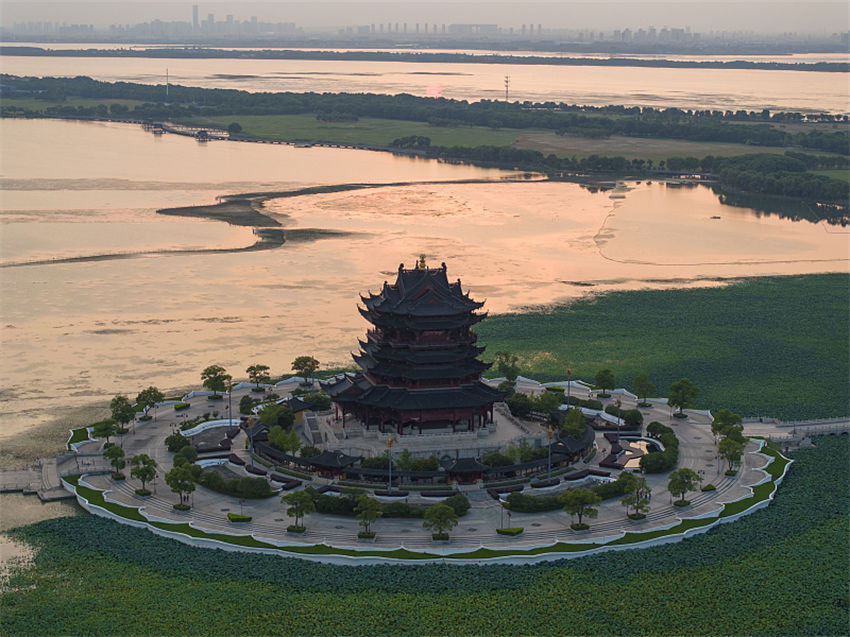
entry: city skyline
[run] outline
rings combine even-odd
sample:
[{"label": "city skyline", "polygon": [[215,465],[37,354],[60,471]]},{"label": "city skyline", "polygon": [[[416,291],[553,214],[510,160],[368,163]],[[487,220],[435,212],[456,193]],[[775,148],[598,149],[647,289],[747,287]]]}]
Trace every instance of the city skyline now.
[{"label": "city skyline", "polygon": [[827,35],[848,30],[848,13],[844,2],[730,2],[716,1],[671,3],[667,2],[632,2],[620,0],[598,3],[535,2],[526,4],[479,2],[385,2],[244,3],[203,3],[169,2],[141,3],[134,0],[98,3],[80,2],[2,2],[2,27],[9,29],[14,23],[41,22],[88,25],[98,31],[113,25],[131,25],[153,21],[182,22],[192,25],[195,20],[193,6],[197,6],[197,23],[201,24],[213,15],[215,22],[247,22],[294,23],[308,31],[333,31],[357,25],[391,25],[407,23],[409,32],[419,24],[441,33],[445,24],[486,24],[520,32],[527,25],[544,29],[599,30],[609,31],[644,28],[678,28],[704,32],[719,31],[785,34],[789,33]]}]

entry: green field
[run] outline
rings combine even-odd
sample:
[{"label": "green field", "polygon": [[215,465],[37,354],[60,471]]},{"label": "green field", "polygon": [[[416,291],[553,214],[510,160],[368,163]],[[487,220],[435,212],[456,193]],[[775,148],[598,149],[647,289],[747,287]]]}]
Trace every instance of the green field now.
[{"label": "green field", "polygon": [[823,170],[811,171],[812,173],[826,176],[832,178],[841,180],[845,182],[850,182],[850,171],[838,169],[836,170]]},{"label": "green field", "polygon": [[472,146],[487,145],[512,146],[521,132],[517,129],[494,129],[472,126],[442,127],[420,122],[362,117],[356,122],[325,122],[317,120],[315,114],[298,115],[235,115],[197,119],[192,122],[218,126],[225,128],[232,122],[238,122],[243,128],[242,135],[269,139],[295,141],[315,141],[350,144],[389,146],[394,139],[412,135],[430,137],[432,145],[459,146]]},{"label": "green field", "polygon": [[609,293],[541,312],[494,315],[476,327],[489,356],[503,348],[520,355],[521,374],[545,380],[564,379],[569,365],[576,377],[592,381],[598,369],[611,368],[619,386],[631,387],[631,380],[642,371],[646,371],[662,397],[672,382],[686,376],[700,387],[697,407],[716,409],[726,407],[745,416],[771,416],[787,419],[817,418],[847,415],[850,396],[847,348],[850,331],[850,277],[842,274],[758,278],[720,288]]},{"label": "green field", "polygon": [[817,446],[791,455],[796,459],[770,507],[677,544],[523,567],[502,566],[410,565],[351,567],[312,564],[292,559],[197,549],[92,516],[48,520],[10,533],[37,548],[31,566],[14,567],[2,583],[0,631],[3,635],[158,635],[287,634],[310,635],[563,635],[575,634],[719,635],[845,635],[849,619],[847,564],[850,559],[846,486],[850,477],[850,456],[846,435],[816,439]]},{"label": "green field", "polygon": [[234,115],[195,119],[191,123],[225,128],[232,122],[238,122],[243,128],[243,135],[267,139],[294,141],[314,141],[349,144],[387,146],[395,139],[412,135],[429,137],[433,146],[456,146],[473,147],[482,145],[511,146],[569,157],[584,157],[594,154],[606,156],[622,156],[627,159],[640,158],[660,161],[672,156],[737,156],[755,152],[783,154],[787,149],[776,147],[757,147],[741,144],[690,141],[616,136],[597,138],[568,135],[560,136],[551,131],[528,129],[494,129],[478,126],[442,127],[419,122],[364,117],[353,123],[330,123],[317,120],[314,115],[286,115],[250,116]]},{"label": "green field", "polygon": [[12,97],[4,96],[0,101],[0,105],[9,106],[15,106],[34,111],[42,114],[47,108],[67,106],[76,107],[80,106],[85,107],[95,107],[99,104],[104,104],[109,105],[115,103],[127,105],[131,110],[136,105],[142,104],[142,102],[136,100],[120,99],[98,98],[90,98],[71,96],[62,101],[39,99],[27,97]]},{"label": "green field", "polygon": [[[520,135],[515,146],[520,148],[540,151],[547,155],[551,153],[560,156],[580,158],[594,154],[605,156],[621,156],[627,159],[651,159],[654,163],[673,157],[695,157],[700,158],[710,155],[717,157],[736,156],[757,153],[783,154],[788,148],[764,146],[755,147],[750,145],[719,142],[705,142],[669,139],[617,136],[597,138],[566,134],[561,136],[550,131],[542,132],[519,131]],[[811,154],[825,154],[815,151]]]}]

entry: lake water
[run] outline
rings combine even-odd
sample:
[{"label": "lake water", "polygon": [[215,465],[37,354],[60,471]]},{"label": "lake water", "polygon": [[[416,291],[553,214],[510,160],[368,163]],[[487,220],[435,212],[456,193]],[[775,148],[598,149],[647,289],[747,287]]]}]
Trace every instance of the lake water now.
[{"label": "lake water", "polygon": [[847,270],[848,234],[824,223],[796,222],[721,204],[709,188],[633,182],[596,194],[571,183],[418,184],[272,200],[265,209],[287,227],[329,229],[344,233],[334,238],[292,242],[268,251],[206,254],[156,254],[156,250],[244,246],[254,241],[250,231],[217,222],[155,215],[157,207],[213,202],[218,194],[347,182],[392,182],[505,177],[505,172],[364,151],[216,142],[202,144],[178,135],[157,137],[133,125],[37,120],[0,120],[2,198],[0,202],[0,259],[5,263],[58,257],[147,252],[130,258],[0,268],[0,335],[3,353],[0,369],[2,439],[53,418],[64,409],[104,400],[119,392],[132,395],[150,383],[165,388],[198,385],[200,369],[219,362],[240,378],[249,364],[266,363],[275,374],[289,373],[291,361],[300,354],[314,354],[324,365],[347,364],[367,326],[356,310],[360,294],[392,278],[400,261],[411,265],[421,252],[434,265],[446,261],[450,272],[491,312],[562,301],[593,291],[718,284],[716,278]]},{"label": "lake water", "polygon": [[788,111],[850,113],[847,94],[848,76],[844,73],[722,69],[606,67],[492,64],[385,62],[318,60],[290,60],[91,58],[4,56],[0,60],[2,73],[33,76],[69,76],[86,75],[101,80],[164,85],[167,68],[171,84],[211,88],[230,88],[251,91],[337,92],[394,94],[401,93],[469,100],[504,99],[504,76],[510,76],[510,99],[600,106],[616,104],[696,109]]}]

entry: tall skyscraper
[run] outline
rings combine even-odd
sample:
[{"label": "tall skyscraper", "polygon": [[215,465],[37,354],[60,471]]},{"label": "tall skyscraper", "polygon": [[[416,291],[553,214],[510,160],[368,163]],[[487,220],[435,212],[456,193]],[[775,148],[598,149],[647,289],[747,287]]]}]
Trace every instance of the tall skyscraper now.
[{"label": "tall skyscraper", "polygon": [[199,26],[199,9],[198,5],[193,5],[193,30],[198,32]]}]

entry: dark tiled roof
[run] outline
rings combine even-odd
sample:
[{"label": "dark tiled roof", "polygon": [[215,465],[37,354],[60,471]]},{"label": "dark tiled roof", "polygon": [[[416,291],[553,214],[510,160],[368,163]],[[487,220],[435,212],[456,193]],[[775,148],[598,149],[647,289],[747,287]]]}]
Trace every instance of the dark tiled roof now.
[{"label": "dark tiled roof", "polygon": [[456,473],[483,473],[490,468],[473,458],[460,458],[453,463],[446,471],[451,474]]},{"label": "dark tiled roof", "polygon": [[413,389],[401,387],[390,387],[386,385],[373,385],[367,381],[368,387],[365,391],[357,380],[361,375],[351,379],[347,379],[325,389],[336,402],[356,402],[363,405],[394,409],[401,411],[479,407],[503,399],[504,394],[479,381],[453,388]]},{"label": "dark tiled roof", "polygon": [[380,293],[361,297],[368,311],[377,314],[391,314],[405,316],[428,317],[442,317],[470,313],[484,304],[473,301],[468,295],[463,293],[460,282],[450,283],[447,278],[445,264],[441,268],[404,269],[403,265],[399,266],[398,275],[395,284],[385,283]]}]

